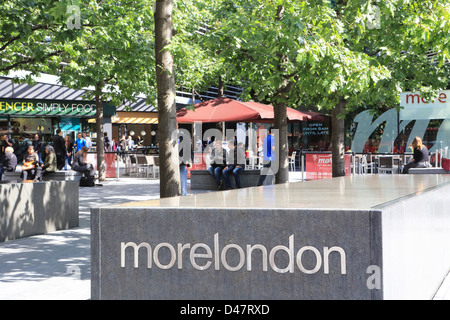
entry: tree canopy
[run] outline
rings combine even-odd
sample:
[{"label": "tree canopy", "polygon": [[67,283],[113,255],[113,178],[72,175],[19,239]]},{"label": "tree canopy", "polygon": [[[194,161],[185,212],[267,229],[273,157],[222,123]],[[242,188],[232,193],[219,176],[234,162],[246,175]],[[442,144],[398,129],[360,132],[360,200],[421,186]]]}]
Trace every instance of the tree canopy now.
[{"label": "tree canopy", "polygon": [[[218,14],[211,30],[207,34],[207,45],[218,48],[218,60],[225,61],[229,71],[241,78],[247,95],[274,104],[281,103],[302,108],[314,106],[323,110],[331,110],[336,121],[343,118],[346,112],[360,105],[382,105],[398,106],[399,92],[407,90],[433,91],[448,85],[448,68],[444,66],[449,60],[449,1],[423,1],[419,4],[414,1],[402,0],[378,2],[357,0],[339,1],[312,0],[300,1],[279,0],[275,1],[248,0],[216,2],[218,8],[227,9],[227,16]],[[336,170],[336,175],[343,174],[343,123],[334,122],[333,127],[338,130],[333,132],[333,154],[340,153],[340,157],[333,157],[333,176],[335,165],[341,164],[341,168]],[[428,58],[430,52],[436,53],[433,60]]]}]

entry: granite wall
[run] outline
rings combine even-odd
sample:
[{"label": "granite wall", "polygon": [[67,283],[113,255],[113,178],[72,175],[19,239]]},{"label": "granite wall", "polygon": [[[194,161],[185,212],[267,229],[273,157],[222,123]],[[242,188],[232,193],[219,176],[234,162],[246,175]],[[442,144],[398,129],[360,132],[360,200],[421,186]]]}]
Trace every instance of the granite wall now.
[{"label": "granite wall", "polygon": [[6,241],[38,234],[43,234],[57,230],[79,227],[79,181],[50,181],[46,182],[26,183],[0,183],[0,241]]}]

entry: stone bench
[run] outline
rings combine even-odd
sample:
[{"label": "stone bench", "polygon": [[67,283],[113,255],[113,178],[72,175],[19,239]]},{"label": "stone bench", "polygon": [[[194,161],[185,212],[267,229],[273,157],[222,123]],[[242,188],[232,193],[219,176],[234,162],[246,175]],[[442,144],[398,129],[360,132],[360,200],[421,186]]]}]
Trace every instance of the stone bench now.
[{"label": "stone bench", "polygon": [[0,242],[41,234],[45,234],[53,231],[79,227],[79,182],[75,181],[47,181],[32,183],[17,183],[3,180],[0,184],[0,193],[2,196],[0,200]]},{"label": "stone bench", "polygon": [[[61,170],[55,172],[44,175],[43,176],[43,181],[69,181],[73,180],[78,181],[82,178],[82,173],[72,170]],[[7,181],[21,181],[21,171],[16,171],[14,172],[7,172],[3,173],[2,180]]]},{"label": "stone bench", "polygon": [[411,174],[446,174],[450,173],[450,171],[447,171],[442,168],[434,167],[430,167],[428,168],[413,168],[409,169],[408,173]]},{"label": "stone bench", "polygon": [[[210,174],[208,170],[192,170],[190,179],[191,185],[191,189],[206,190],[213,190],[217,189],[217,185],[214,177]],[[260,174],[260,170],[256,170],[245,170],[240,173],[241,187],[250,187],[257,186],[259,180]],[[264,185],[268,185],[273,184],[275,180],[273,175],[270,175],[265,178]],[[232,188],[236,186],[233,174],[229,174],[231,184]]]}]

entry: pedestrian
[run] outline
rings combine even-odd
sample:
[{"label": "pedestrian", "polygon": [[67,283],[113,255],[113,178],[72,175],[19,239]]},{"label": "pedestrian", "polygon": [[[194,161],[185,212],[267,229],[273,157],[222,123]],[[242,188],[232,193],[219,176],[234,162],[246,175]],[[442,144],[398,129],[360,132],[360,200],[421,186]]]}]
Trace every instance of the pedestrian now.
[{"label": "pedestrian", "polygon": [[72,165],[72,169],[75,171],[80,172],[84,175],[88,174],[89,177],[94,177],[95,173],[95,171],[92,163],[89,161],[87,159],[88,148],[85,146],[83,146],[80,151],[77,152],[74,157]]},{"label": "pedestrian", "polygon": [[3,136],[3,140],[1,141],[0,148],[0,163],[2,162],[5,156],[5,149],[8,147],[12,147],[13,145],[13,144],[9,139],[7,134],[6,134],[4,135]]},{"label": "pedestrian", "polygon": [[125,152],[128,151],[127,142],[125,135],[122,135],[119,146],[120,146],[120,156],[121,160],[125,163],[126,159],[125,158]]},{"label": "pedestrian", "polygon": [[3,161],[0,166],[0,181],[2,178],[2,176],[4,172],[15,172],[17,164],[17,158],[12,147],[6,147],[5,150],[5,155]]},{"label": "pedestrian", "polygon": [[55,152],[53,147],[49,145],[45,148],[46,155],[45,160],[43,164],[37,166],[36,175],[34,179],[34,182],[38,181],[42,181],[44,175],[57,171],[57,160]]},{"label": "pedestrian", "polygon": [[129,151],[135,150],[134,149],[135,144],[134,140],[133,140],[131,135],[129,135],[128,138],[127,146]]},{"label": "pedestrian", "polygon": [[233,174],[234,169],[237,164],[236,154],[237,150],[234,144],[234,140],[229,140],[228,143],[228,150],[226,158],[226,165],[223,169],[222,171],[223,179],[225,183],[225,189],[230,189],[232,188],[230,179],[229,174]]},{"label": "pedestrian", "polygon": [[263,167],[261,171],[259,180],[257,185],[259,186],[263,185],[266,178],[269,172],[270,172],[272,176],[274,174],[271,170],[272,163],[275,159],[275,140],[273,134],[273,127],[270,127],[268,131],[268,135],[267,136],[263,141]]},{"label": "pedestrian", "polygon": [[215,178],[217,186],[217,190],[221,190],[223,185],[222,174],[223,169],[225,166],[226,155],[226,151],[222,146],[222,142],[221,140],[217,140],[215,146],[216,147],[212,149],[211,155],[211,159],[210,166],[208,169],[209,173]]},{"label": "pedestrian", "polygon": [[83,132],[82,134],[84,141],[85,139],[85,144],[88,149],[88,151],[90,150],[92,146],[92,142],[90,138],[88,137],[86,132]]},{"label": "pedestrian", "polygon": [[236,188],[241,188],[240,174],[245,170],[246,159],[245,154],[245,150],[244,145],[241,141],[237,146],[235,155],[236,157],[235,167],[233,169],[233,173],[235,180]]},{"label": "pedestrian", "polygon": [[138,137],[137,142],[137,146],[140,147],[142,147],[144,143],[144,138],[143,138],[139,136]]},{"label": "pedestrian", "polygon": [[425,168],[429,167],[429,156],[428,149],[424,144],[423,146],[422,140],[419,136],[415,137],[410,147],[412,147],[414,153],[413,154],[413,158],[411,162],[405,165],[403,169],[402,174],[408,174],[410,168]]},{"label": "pedestrian", "polygon": [[64,139],[65,139],[66,153],[65,155],[64,170],[67,170],[67,165],[72,166],[72,158],[73,148],[74,144],[72,143],[69,135],[66,135]]},{"label": "pedestrian", "polygon": [[78,153],[81,149],[82,147],[86,147],[86,142],[84,138],[83,139],[82,134],[80,131],[77,135],[77,140],[75,142],[75,152],[73,153]]},{"label": "pedestrian", "polygon": [[22,170],[21,176],[23,181],[28,180],[32,180],[35,178],[36,174],[36,168],[39,164],[39,159],[38,155],[34,152],[34,146],[30,145],[27,150],[27,152],[23,159]]},{"label": "pedestrian", "polygon": [[39,157],[39,161],[41,165],[43,162],[42,158],[43,146],[42,141],[39,134],[37,132],[34,137],[34,139],[32,143],[33,146],[35,151],[38,155]]},{"label": "pedestrian", "polygon": [[116,152],[119,148],[119,145],[116,138],[113,138],[112,141],[112,151]]},{"label": "pedestrian", "polygon": [[109,139],[108,134],[107,132],[104,132],[104,151],[107,152],[111,151],[111,143]]},{"label": "pedestrian", "polygon": [[64,167],[65,163],[65,157],[67,152],[64,139],[62,136],[62,132],[60,128],[58,128],[55,135],[54,135],[52,139],[53,143],[53,148],[56,155],[57,163],[57,169],[60,170]]},{"label": "pedestrian", "polygon": [[187,176],[188,172],[187,171],[190,166],[191,168],[192,160],[192,155],[191,148],[183,148],[191,145],[189,144],[182,144],[183,139],[187,139],[188,137],[178,130],[178,122],[177,125],[178,138],[179,158],[179,166],[180,176],[181,192],[181,196],[187,196]]}]

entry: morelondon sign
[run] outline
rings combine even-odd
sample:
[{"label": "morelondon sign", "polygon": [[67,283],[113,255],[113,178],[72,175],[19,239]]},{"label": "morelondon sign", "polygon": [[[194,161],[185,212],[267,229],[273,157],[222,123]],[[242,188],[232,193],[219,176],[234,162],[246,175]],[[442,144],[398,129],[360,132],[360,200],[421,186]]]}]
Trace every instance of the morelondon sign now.
[{"label": "morelondon sign", "polygon": [[[373,220],[364,213],[343,212],[336,221],[337,215],[327,210],[318,212],[293,210],[236,208],[151,208],[147,209],[117,208],[93,210],[92,249],[93,299],[272,299],[276,296],[280,299],[335,298],[368,298],[381,295],[381,259],[370,251],[370,238],[375,242],[376,236],[372,237],[368,223]],[[359,231],[351,234],[341,231],[349,225]],[[169,220],[171,228],[165,228]],[[173,201],[182,200],[175,197]],[[325,293],[323,285],[328,288]]]},{"label": "morelondon sign", "polygon": [[[130,203],[110,207],[92,208],[91,213],[91,269],[92,299],[221,299],[410,299],[430,299],[448,272],[450,245],[448,227],[449,201],[450,177],[443,176],[416,175],[399,177],[398,182],[403,188],[392,187],[392,177],[380,175],[375,177],[339,178],[243,189]],[[389,192],[377,196],[363,197],[368,194],[373,195],[386,181]],[[436,206],[423,206],[425,199],[432,199]],[[324,192],[321,196],[314,195],[318,189]]]},{"label": "morelondon sign", "polygon": [[[139,267],[139,250],[144,250],[146,255],[146,268],[150,269],[154,267],[161,269],[168,269],[175,268],[182,269],[188,262],[195,270],[206,270],[210,268],[217,270],[224,269],[230,271],[238,271],[242,269],[250,272],[255,268],[265,271],[271,270],[278,273],[293,273],[298,270],[306,274],[313,274],[322,270],[324,274],[329,274],[330,270],[329,255],[335,251],[339,257],[341,274],[346,274],[346,255],[344,249],[338,246],[324,247],[320,250],[313,246],[304,246],[295,251],[294,246],[294,234],[290,235],[288,241],[288,246],[282,245],[276,245],[272,249],[262,244],[248,244],[244,246],[232,243],[221,247],[219,232],[213,235],[213,246],[203,243],[192,244],[188,243],[179,243],[175,245],[165,242],[159,243],[152,247],[148,242],[142,242],[138,244],[131,242],[121,242],[120,247],[121,267],[125,268],[126,263],[125,252],[127,248],[132,248],[134,269]],[[303,255],[308,252],[313,255],[315,260],[312,267],[306,267],[303,262]],[[274,258],[281,254],[285,254],[288,258],[287,264],[282,266]],[[253,256],[254,251],[260,253],[259,263],[255,263]],[[229,255],[236,255],[234,263],[230,263]]]}]

